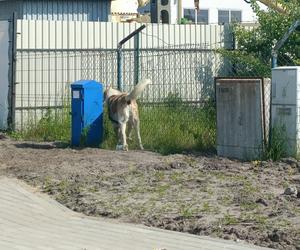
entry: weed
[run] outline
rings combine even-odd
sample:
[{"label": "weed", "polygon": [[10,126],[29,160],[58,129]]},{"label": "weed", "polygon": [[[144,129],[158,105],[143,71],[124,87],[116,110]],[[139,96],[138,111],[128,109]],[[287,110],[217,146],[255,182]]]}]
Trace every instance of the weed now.
[{"label": "weed", "polygon": [[271,132],[271,140],[269,144],[265,153],[265,158],[275,160],[275,161],[280,159],[281,158],[286,156],[287,142],[287,138],[286,129],[284,125],[280,126],[275,126],[271,129],[270,134]]},{"label": "weed", "polygon": [[170,179],[177,184],[178,184],[178,183],[183,181],[183,173],[179,172],[172,172],[170,176]]},{"label": "weed", "polygon": [[219,210],[217,206],[213,206],[209,204],[210,203],[206,201],[206,203],[205,201],[202,205],[202,209],[201,207],[200,212],[207,213],[215,213],[215,214],[219,212]]},{"label": "weed", "polygon": [[164,185],[158,186],[155,191],[155,192],[159,194],[159,196],[163,196],[166,192],[166,191],[170,189],[170,185],[166,184]]},{"label": "weed", "polygon": [[242,200],[240,204],[240,206],[242,210],[251,211],[257,208],[258,206],[259,205],[255,202],[250,200]]},{"label": "weed", "polygon": [[220,224],[223,225],[232,225],[237,224],[239,223],[239,219],[234,216],[229,214],[225,214],[223,218],[220,219]]},{"label": "weed", "polygon": [[180,208],[180,212],[179,212],[182,217],[187,219],[193,217],[194,214],[194,210],[189,206],[182,205]]},{"label": "weed", "polygon": [[163,171],[156,171],[154,175],[155,175],[155,179],[158,181],[163,181],[165,179],[165,175]]},{"label": "weed", "polygon": [[13,135],[15,138],[22,139],[37,141],[60,141],[69,143],[70,140],[71,130],[70,126],[71,122],[70,114],[70,109],[67,105],[62,111],[58,113],[53,110],[49,109],[41,119],[36,123],[33,121],[30,122],[27,128],[22,131],[14,133]]},{"label": "weed", "polygon": [[233,198],[232,197],[228,195],[225,195],[221,197],[221,201],[222,205],[227,206],[231,205],[233,202]]}]

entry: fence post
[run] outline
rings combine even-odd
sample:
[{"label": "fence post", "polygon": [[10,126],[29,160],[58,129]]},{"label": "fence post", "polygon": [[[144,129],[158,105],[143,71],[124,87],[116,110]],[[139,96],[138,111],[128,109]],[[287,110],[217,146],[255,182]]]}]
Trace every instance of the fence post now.
[{"label": "fence post", "polygon": [[15,113],[16,93],[15,87],[16,83],[16,36],[17,28],[16,30],[17,24],[17,13],[13,11],[10,27],[10,73],[9,100],[9,108],[8,125],[8,129],[13,131],[14,129],[15,131]]},{"label": "fence post", "polygon": [[137,29],[131,33],[126,37],[118,43],[117,52],[117,78],[118,88],[121,92],[122,90],[122,84],[123,86],[122,79],[122,62],[123,58],[122,53],[122,48],[123,44],[124,44],[130,39],[135,36],[145,28],[146,28],[146,25],[142,24],[144,25],[141,26]]},{"label": "fence post", "polygon": [[123,90],[122,87],[122,59],[123,61],[122,54],[122,47],[120,46],[118,46],[117,51],[117,85],[119,90],[121,91]]},{"label": "fence post", "polygon": [[277,61],[278,53],[279,49],[283,46],[292,33],[296,30],[299,25],[300,27],[300,19],[296,21],[289,27],[289,28],[284,35],[276,44],[272,50],[272,68],[278,67],[277,66]]},{"label": "fence post", "polygon": [[134,57],[134,74],[135,84],[138,84],[139,78],[139,33],[137,33],[135,37],[135,41],[134,46],[135,46]]}]

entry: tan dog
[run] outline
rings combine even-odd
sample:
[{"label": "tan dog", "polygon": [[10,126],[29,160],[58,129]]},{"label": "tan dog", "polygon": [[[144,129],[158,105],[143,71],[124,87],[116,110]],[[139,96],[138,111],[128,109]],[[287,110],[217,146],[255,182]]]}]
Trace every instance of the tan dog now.
[{"label": "tan dog", "polygon": [[124,93],[112,88],[107,88],[104,93],[105,102],[108,106],[109,117],[114,127],[116,133],[118,137],[118,144],[116,148],[118,150],[123,150],[128,151],[128,147],[126,137],[126,126],[128,123],[128,139],[131,139],[131,132],[134,127],[136,131],[140,149],[143,150],[143,147],[140,134],[140,124],[138,110],[138,106],[136,100],[140,95],[143,91],[147,85],[152,82],[148,79],[144,79],[139,82],[135,87],[132,92],[128,93]]}]

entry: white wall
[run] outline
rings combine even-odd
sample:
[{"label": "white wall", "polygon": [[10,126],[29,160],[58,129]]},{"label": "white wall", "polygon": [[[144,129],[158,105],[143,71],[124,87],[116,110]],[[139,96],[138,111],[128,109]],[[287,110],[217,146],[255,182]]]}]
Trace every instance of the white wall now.
[{"label": "white wall", "polygon": [[[214,24],[214,23],[218,23],[218,10],[233,10],[242,11],[242,22],[253,22],[257,19],[251,8],[250,4],[248,4],[243,0],[200,0],[200,9],[209,10],[209,23]],[[185,8],[194,8],[194,0],[184,0],[182,4],[184,9]],[[266,6],[259,4],[262,8],[266,9]]]},{"label": "white wall", "polygon": [[8,75],[9,77],[9,52],[8,54],[9,48],[9,25],[8,21],[0,21],[0,129],[7,129],[8,107],[8,98],[9,80]]}]

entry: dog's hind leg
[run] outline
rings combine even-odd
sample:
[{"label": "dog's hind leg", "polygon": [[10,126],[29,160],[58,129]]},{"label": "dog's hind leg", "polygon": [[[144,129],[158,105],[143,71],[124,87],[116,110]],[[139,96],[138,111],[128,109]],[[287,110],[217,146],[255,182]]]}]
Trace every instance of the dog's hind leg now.
[{"label": "dog's hind leg", "polygon": [[128,147],[126,139],[126,123],[122,123],[120,126],[122,138],[123,149],[124,151],[128,151]]},{"label": "dog's hind leg", "polygon": [[132,122],[129,121],[128,124],[128,137],[127,135],[128,140],[132,140],[132,136],[131,138],[133,126]]},{"label": "dog's hind leg", "polygon": [[143,150],[144,150],[141,139],[140,132],[140,127],[139,120],[137,120],[135,124],[135,127],[138,140],[140,149]]},{"label": "dog's hind leg", "polygon": [[114,126],[114,130],[118,140],[117,144],[119,145],[123,142],[121,140],[122,135],[121,134],[121,130],[119,126]]}]

